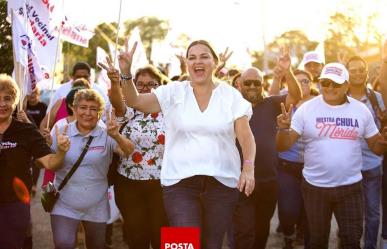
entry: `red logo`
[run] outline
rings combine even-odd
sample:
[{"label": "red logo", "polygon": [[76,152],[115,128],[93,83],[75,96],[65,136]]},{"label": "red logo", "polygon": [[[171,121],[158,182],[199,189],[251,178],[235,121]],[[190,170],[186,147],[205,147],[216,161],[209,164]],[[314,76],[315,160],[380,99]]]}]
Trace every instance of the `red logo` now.
[{"label": "red logo", "polygon": [[161,227],[161,249],[200,249],[200,229],[195,227]]}]

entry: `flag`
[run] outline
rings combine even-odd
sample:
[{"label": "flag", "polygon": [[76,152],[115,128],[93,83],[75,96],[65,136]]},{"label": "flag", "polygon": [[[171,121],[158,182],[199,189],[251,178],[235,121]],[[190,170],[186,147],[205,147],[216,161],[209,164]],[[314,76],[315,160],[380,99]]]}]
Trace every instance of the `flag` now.
[{"label": "flag", "polygon": [[13,45],[15,57],[15,61],[25,68],[27,72],[24,76],[24,80],[19,78],[17,81],[21,90],[23,98],[26,94],[30,94],[35,88],[38,82],[44,79],[49,77],[49,75],[45,69],[40,64],[35,52],[35,44],[31,28],[22,16],[18,15],[14,12],[12,20],[12,31]]},{"label": "flag", "polygon": [[70,22],[67,17],[65,17],[64,26],[63,24],[61,35],[61,39],[70,43],[84,47],[88,47],[89,43],[89,40],[93,37],[94,33],[85,26],[87,25],[76,25]]},{"label": "flag", "polygon": [[48,71],[52,72],[55,64],[55,56],[58,43],[58,33],[55,31],[61,23],[62,16],[60,0],[52,0],[48,1],[36,0],[31,0],[27,1],[23,0],[13,0],[7,2],[9,16],[12,8],[15,11],[16,15],[23,18],[27,17],[28,23],[32,32],[30,38],[34,42],[36,51],[35,53],[39,60],[40,64],[44,66]]},{"label": "flag", "polygon": [[140,31],[138,27],[135,27],[132,31],[130,35],[130,37],[128,41],[128,46],[130,50],[136,41],[137,45],[136,50],[133,56],[132,67],[133,72],[136,72],[138,68],[144,67],[145,66],[149,64],[148,60],[146,56],[146,51],[142,42],[140,35]]},{"label": "flag", "polygon": [[[97,78],[97,81],[98,85],[103,86],[107,86],[104,88],[108,89],[112,88],[111,87],[110,79],[108,78],[106,70],[102,69],[99,74]],[[96,64],[97,66],[100,62],[106,65],[107,63],[106,58],[108,55],[105,50],[100,47],[97,47]]]}]

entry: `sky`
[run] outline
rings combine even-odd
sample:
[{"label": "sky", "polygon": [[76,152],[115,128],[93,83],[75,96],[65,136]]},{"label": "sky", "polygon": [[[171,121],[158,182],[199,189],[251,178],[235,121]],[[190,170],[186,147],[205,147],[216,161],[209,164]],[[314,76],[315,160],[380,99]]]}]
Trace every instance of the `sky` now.
[{"label": "sky", "polygon": [[[193,39],[205,39],[210,41],[220,53],[227,47],[235,52],[231,59],[246,54],[246,47],[250,50],[262,50],[264,42],[269,43],[276,37],[286,31],[298,29],[303,31],[311,40],[322,41],[326,36],[329,17],[336,12],[348,13],[350,10],[360,17],[364,18],[374,13],[379,14],[376,24],[380,32],[387,35],[387,14],[387,0],[291,0],[184,0],[122,0],[121,13],[121,22],[130,19],[134,19],[144,16],[155,16],[159,18],[169,20],[171,29],[169,35],[172,40],[183,32]],[[68,17],[79,23],[85,24],[91,28],[102,22],[117,22],[119,17],[120,0],[64,0],[66,13]]]}]

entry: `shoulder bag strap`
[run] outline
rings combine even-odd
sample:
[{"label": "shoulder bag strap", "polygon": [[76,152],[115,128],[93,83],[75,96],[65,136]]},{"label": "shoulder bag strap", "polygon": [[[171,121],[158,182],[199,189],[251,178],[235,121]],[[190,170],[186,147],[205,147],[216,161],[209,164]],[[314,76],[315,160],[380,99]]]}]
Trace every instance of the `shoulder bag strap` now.
[{"label": "shoulder bag strap", "polygon": [[76,162],[71,169],[67,174],[62,182],[58,188],[58,191],[60,191],[67,183],[73,174],[79,166],[88,150],[91,143],[94,137],[90,136],[81,154]]}]

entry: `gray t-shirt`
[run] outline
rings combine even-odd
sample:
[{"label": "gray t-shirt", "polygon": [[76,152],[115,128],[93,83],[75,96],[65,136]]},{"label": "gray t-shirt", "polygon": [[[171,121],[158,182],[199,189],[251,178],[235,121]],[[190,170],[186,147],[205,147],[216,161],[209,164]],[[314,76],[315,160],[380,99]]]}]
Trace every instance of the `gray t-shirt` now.
[{"label": "gray t-shirt", "polygon": [[[69,136],[71,144],[69,151],[66,154],[64,165],[61,169],[57,170],[54,183],[57,189],[66,175],[78,159],[90,135],[94,137],[90,145],[89,149],[80,165],[63,189],[60,192],[60,196],[51,214],[64,216],[76,219],[97,222],[106,222],[109,218],[109,207],[107,195],[108,184],[107,179],[107,172],[113,156],[113,152],[117,146],[116,141],[112,139],[102,127],[97,125],[89,135],[82,136],[77,129],[76,121],[69,124],[67,135]],[[53,144],[51,147],[55,152],[57,148],[56,145],[55,128],[52,132]],[[63,127],[59,127],[59,131],[63,131]]]}]

